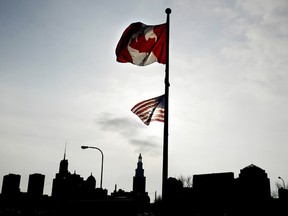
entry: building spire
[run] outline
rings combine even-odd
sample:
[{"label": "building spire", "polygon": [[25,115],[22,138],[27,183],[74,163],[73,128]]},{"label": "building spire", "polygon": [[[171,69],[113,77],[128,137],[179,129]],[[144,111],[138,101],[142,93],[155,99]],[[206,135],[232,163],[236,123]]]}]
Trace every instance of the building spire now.
[{"label": "building spire", "polygon": [[66,155],[67,141],[65,143],[64,155],[64,159],[60,161],[59,173],[63,174],[61,175],[66,175],[68,172],[68,160],[66,159]]},{"label": "building spire", "polygon": [[64,156],[64,161],[66,158],[66,153],[67,141],[65,141],[65,145]]}]

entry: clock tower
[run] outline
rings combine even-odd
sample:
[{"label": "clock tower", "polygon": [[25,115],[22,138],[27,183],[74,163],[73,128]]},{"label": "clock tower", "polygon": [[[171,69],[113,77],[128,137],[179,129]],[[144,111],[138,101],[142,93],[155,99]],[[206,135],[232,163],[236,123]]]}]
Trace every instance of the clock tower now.
[{"label": "clock tower", "polygon": [[136,195],[141,195],[145,194],[146,182],[146,177],[144,175],[144,171],[143,167],[142,156],[140,152],[138,159],[137,166],[137,168],[135,170],[135,176],[133,178],[133,193]]}]

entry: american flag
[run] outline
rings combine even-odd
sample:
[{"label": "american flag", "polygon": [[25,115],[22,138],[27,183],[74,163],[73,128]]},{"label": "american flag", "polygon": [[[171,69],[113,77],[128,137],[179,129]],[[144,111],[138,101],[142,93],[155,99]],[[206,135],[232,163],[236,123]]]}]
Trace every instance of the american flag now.
[{"label": "american flag", "polygon": [[131,110],[134,113],[147,125],[149,125],[151,121],[157,121],[164,122],[165,102],[165,95],[162,95],[157,97],[140,102],[134,106]]}]

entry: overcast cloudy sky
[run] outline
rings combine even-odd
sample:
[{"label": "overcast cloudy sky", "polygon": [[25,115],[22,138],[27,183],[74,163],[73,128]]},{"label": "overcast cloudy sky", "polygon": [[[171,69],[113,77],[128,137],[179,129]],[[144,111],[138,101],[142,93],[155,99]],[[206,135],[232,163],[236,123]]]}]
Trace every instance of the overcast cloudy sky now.
[{"label": "overcast cloudy sky", "polygon": [[92,173],[96,178],[99,188],[101,155],[93,149],[81,150],[80,145],[96,146],[104,152],[104,168],[103,187],[108,189],[109,195],[114,189],[115,184],[126,191],[131,191],[138,155],[142,153],[146,178],[146,187],[153,202],[155,191],[161,195],[163,123],[153,122],[148,127],[130,110],[137,102],[164,94],[164,65],[156,63],[143,67],[116,62],[115,48],[125,28],[132,23],[138,21],[151,25],[164,23],[166,19],[165,8],[172,8],[170,31],[170,81],[169,176],[174,177],[233,171],[236,179],[241,169],[252,164],[265,170],[270,178],[271,190],[276,190],[275,184],[280,184],[279,175],[288,183],[287,165],[288,161],[288,24],[288,0],[153,0],[141,1],[49,0],[45,1],[33,0],[0,0],[0,179],[1,188],[3,176],[12,173],[21,175],[21,191],[27,192],[29,174],[40,173],[45,175],[45,193],[51,195],[52,182],[63,158],[66,141],[70,172],[76,172],[86,179]]}]

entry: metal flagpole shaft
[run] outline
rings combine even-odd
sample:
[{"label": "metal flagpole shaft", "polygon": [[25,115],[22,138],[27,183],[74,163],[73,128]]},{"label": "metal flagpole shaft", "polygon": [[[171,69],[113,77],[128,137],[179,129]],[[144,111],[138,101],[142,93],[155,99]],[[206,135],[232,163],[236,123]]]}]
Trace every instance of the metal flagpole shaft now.
[{"label": "metal flagpole shaft", "polygon": [[170,87],[169,78],[169,32],[170,18],[171,10],[172,9],[168,8],[164,11],[167,15],[166,26],[166,58],[165,79],[165,111],[164,128],[163,149],[163,163],[162,184],[162,199],[166,201],[166,194],[168,174],[168,119],[169,121],[168,113],[169,107],[168,109],[169,101],[169,85]]}]

